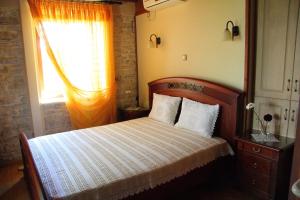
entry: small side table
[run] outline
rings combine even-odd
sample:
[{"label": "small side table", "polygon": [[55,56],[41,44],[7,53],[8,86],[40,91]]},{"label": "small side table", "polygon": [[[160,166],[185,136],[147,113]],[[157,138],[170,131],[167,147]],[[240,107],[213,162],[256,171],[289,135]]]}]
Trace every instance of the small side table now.
[{"label": "small side table", "polygon": [[260,199],[274,199],[279,200],[288,198],[289,181],[290,177],[292,159],[294,139],[283,137],[278,137],[279,142],[257,142],[252,139],[250,135],[246,137],[236,137],[237,149],[237,166],[238,180],[241,188],[253,194]]},{"label": "small side table", "polygon": [[150,111],[149,109],[141,107],[127,107],[129,108],[119,109],[119,121],[124,121],[139,118],[148,116]]}]

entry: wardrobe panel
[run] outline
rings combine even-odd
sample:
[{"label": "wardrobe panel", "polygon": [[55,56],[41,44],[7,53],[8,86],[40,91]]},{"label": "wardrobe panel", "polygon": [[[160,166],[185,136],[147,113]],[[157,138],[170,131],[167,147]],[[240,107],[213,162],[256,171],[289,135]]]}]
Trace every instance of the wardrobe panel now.
[{"label": "wardrobe panel", "polygon": [[296,130],[298,117],[298,106],[299,102],[297,101],[291,101],[289,121],[288,130],[288,132],[286,136],[288,137],[295,138],[296,134]]},{"label": "wardrobe panel", "polygon": [[[260,97],[255,97],[255,110],[262,120],[265,114],[271,114],[273,117],[272,121],[268,124],[268,132],[271,133],[285,136],[287,133],[288,127],[289,113],[290,105],[290,101],[286,100],[275,99]],[[253,123],[254,121],[253,128],[259,130],[260,130],[260,126],[259,121],[258,121],[256,116],[254,116],[254,118]]]},{"label": "wardrobe panel", "polygon": [[298,23],[297,30],[296,45],[295,52],[294,67],[293,80],[292,97],[291,99],[294,101],[299,101],[300,95],[300,59],[300,13],[298,10]]},{"label": "wardrobe panel", "polygon": [[297,18],[293,12],[295,12],[294,5],[297,0],[259,0],[258,3],[257,51],[256,70],[256,87],[255,96],[269,97],[283,99],[289,99],[291,94],[294,55]]}]

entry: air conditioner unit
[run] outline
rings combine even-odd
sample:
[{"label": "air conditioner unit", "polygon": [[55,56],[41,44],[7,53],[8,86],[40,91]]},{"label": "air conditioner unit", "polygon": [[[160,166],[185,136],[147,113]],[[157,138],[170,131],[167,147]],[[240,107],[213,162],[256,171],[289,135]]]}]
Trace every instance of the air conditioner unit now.
[{"label": "air conditioner unit", "polygon": [[149,11],[152,11],[161,9],[169,7],[183,2],[187,0],[143,0],[143,4],[145,9]]}]

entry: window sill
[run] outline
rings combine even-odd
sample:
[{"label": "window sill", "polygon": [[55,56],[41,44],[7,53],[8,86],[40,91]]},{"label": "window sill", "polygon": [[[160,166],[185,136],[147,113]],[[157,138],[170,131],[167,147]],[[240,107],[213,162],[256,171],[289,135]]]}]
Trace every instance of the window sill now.
[{"label": "window sill", "polygon": [[64,97],[57,97],[59,98],[44,99],[40,99],[40,104],[44,105],[47,104],[63,103],[67,102],[66,101]]}]

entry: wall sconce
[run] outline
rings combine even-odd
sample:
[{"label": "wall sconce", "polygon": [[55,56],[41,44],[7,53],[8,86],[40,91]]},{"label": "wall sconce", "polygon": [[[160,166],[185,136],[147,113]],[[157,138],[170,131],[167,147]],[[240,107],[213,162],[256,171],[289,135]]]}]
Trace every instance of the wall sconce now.
[{"label": "wall sconce", "polygon": [[[226,26],[226,28],[224,32],[224,39],[225,41],[232,40],[233,42],[234,38],[234,37],[239,36],[239,26],[233,25],[235,24],[231,21],[227,21]],[[232,27],[232,28],[231,32],[228,27],[230,23]]]},{"label": "wall sconce", "polygon": [[158,45],[161,44],[161,38],[159,37],[155,34],[151,34],[149,40],[149,48],[155,48],[153,47],[158,48]]}]

